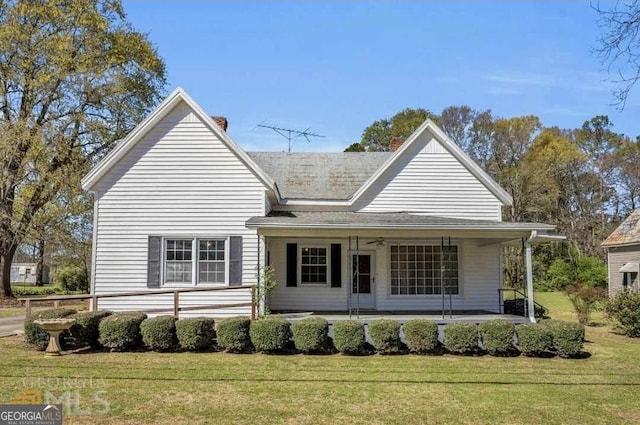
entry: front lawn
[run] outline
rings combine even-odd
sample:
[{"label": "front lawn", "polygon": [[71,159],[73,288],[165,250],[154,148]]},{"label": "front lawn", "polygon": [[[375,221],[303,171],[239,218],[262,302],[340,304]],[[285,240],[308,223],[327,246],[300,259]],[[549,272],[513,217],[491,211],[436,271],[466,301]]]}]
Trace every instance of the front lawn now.
[{"label": "front lawn", "polygon": [[[640,341],[613,334],[608,327],[588,328],[585,349],[593,355],[585,359],[547,359],[519,357],[513,358],[415,355],[358,357],[332,356],[282,356],[203,353],[158,354],[154,353],[98,353],[70,355],[59,358],[46,358],[39,352],[26,350],[19,337],[0,339],[0,403],[6,403],[20,391],[29,389],[44,390],[57,397],[68,394],[70,407],[80,409],[65,418],[65,423],[92,424],[150,423],[159,424],[189,423],[296,424],[340,423],[371,424],[496,424],[564,423],[569,424],[640,423]],[[552,316],[573,319],[561,294],[545,294],[537,299],[550,307]],[[110,406],[107,413],[98,415],[97,410],[105,410],[105,401]]]},{"label": "front lawn", "polygon": [[[16,302],[8,306],[0,304],[0,318],[22,316],[26,314],[26,309]],[[71,300],[69,301],[61,301],[59,306],[75,309],[79,311],[84,310],[88,310],[89,304],[88,300]],[[53,308],[53,302],[41,302],[37,303],[34,303],[32,307],[32,314],[39,311]]]}]

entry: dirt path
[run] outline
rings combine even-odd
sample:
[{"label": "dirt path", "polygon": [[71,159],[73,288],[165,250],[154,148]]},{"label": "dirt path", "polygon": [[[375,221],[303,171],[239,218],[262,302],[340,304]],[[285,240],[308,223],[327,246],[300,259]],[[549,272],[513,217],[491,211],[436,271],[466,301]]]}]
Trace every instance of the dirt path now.
[{"label": "dirt path", "polygon": [[14,335],[18,332],[15,331],[23,331],[23,325],[25,318],[24,314],[21,316],[17,316],[4,318],[0,318],[0,337]]}]

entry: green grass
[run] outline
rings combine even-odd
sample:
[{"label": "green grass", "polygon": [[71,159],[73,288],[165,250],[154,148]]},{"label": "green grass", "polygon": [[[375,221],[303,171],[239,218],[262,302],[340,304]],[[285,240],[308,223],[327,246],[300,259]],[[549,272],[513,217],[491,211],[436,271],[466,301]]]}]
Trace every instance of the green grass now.
[{"label": "green grass", "polygon": [[19,316],[25,314],[25,310],[22,308],[0,308],[0,318]]},{"label": "green grass", "polygon": [[[219,353],[89,353],[46,359],[41,353],[25,349],[19,338],[0,338],[0,403],[6,403],[21,389],[47,390],[57,396],[69,390],[73,401],[77,393],[80,408],[85,410],[100,408],[92,399],[96,391],[105,391],[98,396],[110,404],[108,414],[70,414],[64,419],[68,424],[199,423],[224,424],[324,424],[342,423],[357,424],[547,424],[623,424],[640,422],[640,342],[613,333],[608,326],[587,328],[586,350],[592,354],[590,358],[570,360],[565,359],[511,358],[450,356],[372,356],[368,357],[322,356],[303,356],[235,355]],[[562,294],[539,294],[538,300],[550,308],[552,316],[572,319],[571,307]]]},{"label": "green grass", "polygon": [[[24,307],[6,307],[2,306],[0,309],[0,318],[9,317],[13,317],[18,316],[25,315],[26,311]],[[75,300],[71,301],[62,301],[60,304],[61,307],[65,307],[72,308],[78,310],[88,310],[88,301],[84,300]],[[46,303],[34,303],[32,308],[32,312],[36,312],[42,310],[53,308],[53,302],[48,302]]]}]

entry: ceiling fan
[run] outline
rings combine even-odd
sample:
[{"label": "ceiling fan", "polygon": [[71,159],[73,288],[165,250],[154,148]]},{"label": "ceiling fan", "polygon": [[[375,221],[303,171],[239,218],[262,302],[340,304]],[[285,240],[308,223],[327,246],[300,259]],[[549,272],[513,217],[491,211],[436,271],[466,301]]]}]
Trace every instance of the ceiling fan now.
[{"label": "ceiling fan", "polygon": [[366,243],[367,244],[374,244],[374,243],[379,247],[385,246],[384,245],[385,243],[385,239],[381,237],[379,237],[374,240]]}]

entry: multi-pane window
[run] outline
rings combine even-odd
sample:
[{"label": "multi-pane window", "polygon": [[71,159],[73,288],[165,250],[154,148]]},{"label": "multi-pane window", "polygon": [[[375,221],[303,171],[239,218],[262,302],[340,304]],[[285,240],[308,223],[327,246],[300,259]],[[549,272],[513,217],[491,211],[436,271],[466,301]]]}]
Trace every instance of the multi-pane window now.
[{"label": "multi-pane window", "polygon": [[166,239],[164,252],[165,268],[164,282],[169,284],[226,283],[226,243],[225,239],[192,239]]},{"label": "multi-pane window", "polygon": [[457,246],[444,247],[444,251],[440,246],[422,245],[392,245],[390,249],[391,253],[391,295],[423,295],[454,294],[459,294],[458,263],[458,251]]},{"label": "multi-pane window", "polygon": [[207,240],[199,239],[199,246],[198,279],[199,283],[225,283],[225,240]]},{"label": "multi-pane window", "polygon": [[192,283],[192,239],[171,239],[166,241],[165,260],[166,268],[165,283]]},{"label": "multi-pane window", "polygon": [[327,283],[327,249],[318,247],[314,248],[308,247],[303,247],[301,250],[301,283],[318,284],[323,284]]}]

